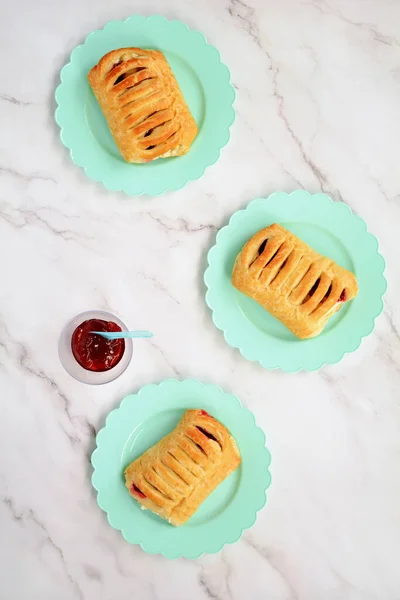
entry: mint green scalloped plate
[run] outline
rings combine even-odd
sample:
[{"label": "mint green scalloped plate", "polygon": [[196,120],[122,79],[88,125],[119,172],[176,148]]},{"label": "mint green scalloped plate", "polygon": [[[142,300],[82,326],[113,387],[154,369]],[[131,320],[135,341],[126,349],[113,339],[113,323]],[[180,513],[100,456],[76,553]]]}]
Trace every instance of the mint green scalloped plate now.
[{"label": "mint green scalloped plate", "polygon": [[[61,141],[69,149],[73,162],[84,169],[89,178],[101,182],[110,190],[121,190],[130,195],[158,195],[164,192],[182,188],[188,181],[200,178],[207,167],[217,161],[221,148],[229,141],[229,129],[235,118],[233,103],[235,95],[227,67],[221,63],[219,53],[216,48],[208,44],[201,33],[191,30],[181,21],[170,21],[160,16],[143,17],[135,15],[123,21],[111,21],[101,30],[92,32],[86,39],[84,43],[73,50],[68,64],[63,67],[60,75],[61,83],[58,87],[55,95],[58,106],[55,117],[61,129]],[[177,79],[200,131],[189,152],[185,156],[158,160],[146,164],[128,164],[122,159],[109,130],[106,122],[87,80],[88,71],[110,50],[132,46],[162,50],[165,55]]]},{"label": "mint green scalloped plate", "polygon": [[[341,202],[334,202],[325,194],[312,195],[304,191],[297,191],[290,194],[280,192],[252,201],[246,209],[236,212],[231,218],[229,224],[219,231],[215,245],[208,254],[208,267],[205,273],[205,282],[207,287],[206,302],[213,312],[213,320],[216,326],[223,331],[226,341],[232,346],[239,349],[245,358],[258,362],[267,369],[279,368],[288,372],[303,370],[315,371],[325,364],[338,363],[346,353],[356,350],[364,337],[372,332],[375,318],[383,311],[382,297],[386,289],[386,281],[383,274],[385,263],[378,251],[378,243],[375,237],[368,232],[364,221],[352,213],[348,206]],[[235,258],[248,239],[256,232],[275,222],[280,224],[302,239],[320,253],[333,259],[340,265],[355,273],[360,288],[357,297],[332,316],[324,330],[318,337],[306,340],[299,340],[281,323],[254,301],[232,287],[231,275]]]},{"label": "mint green scalloped plate", "polygon": [[[147,385],[136,394],[125,397],[120,406],[108,415],[105,426],[97,435],[97,447],[92,456],[93,472],[92,483],[98,493],[97,500],[99,505],[106,513],[111,526],[121,531],[125,539],[132,544],[140,544],[144,551],[152,554],[159,553],[170,559],[182,556],[194,559],[205,553],[218,553],[225,544],[236,542],[241,537],[243,530],[252,526],[256,519],[256,513],[265,505],[267,489],[271,480],[269,470],[270,454],[265,447],[265,436],[262,430],[256,426],[253,414],[241,405],[237,397],[223,392],[220,388],[214,385],[206,385],[194,380],[177,381],[167,380],[158,385]],[[176,528],[149,511],[142,511],[138,504],[129,494],[124,485],[123,471],[128,464],[172,430],[188,408],[202,408],[222,422],[236,439],[243,462],[206,500],[192,518],[183,526]]]}]

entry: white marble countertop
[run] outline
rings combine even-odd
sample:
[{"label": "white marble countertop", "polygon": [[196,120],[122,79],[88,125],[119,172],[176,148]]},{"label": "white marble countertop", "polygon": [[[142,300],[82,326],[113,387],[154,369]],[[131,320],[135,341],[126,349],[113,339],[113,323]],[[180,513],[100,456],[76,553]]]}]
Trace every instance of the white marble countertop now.
[{"label": "white marble countertop", "polygon": [[[400,136],[400,3],[395,0],[185,0],[68,0],[17,0],[0,6],[0,48],[3,59],[0,86],[0,239],[2,284],[0,288],[0,549],[0,600],[205,600],[396,600],[400,599],[400,371],[399,262],[400,193],[399,174]],[[339,364],[314,373],[289,374],[265,371],[225,344],[222,334],[214,328],[204,300],[203,273],[207,251],[230,214],[257,196],[298,188],[325,192],[348,203],[378,238],[387,263],[388,289],[385,308],[373,334]],[[54,90],[71,51],[91,31],[136,12],[181,19],[217,46],[230,69],[237,94],[237,116],[230,141],[217,164],[183,190],[152,199],[108,192],[71,163],[54,122]],[[97,506],[90,480],[95,433],[125,394],[169,377],[191,377],[215,383],[239,396],[265,430],[273,459],[268,503],[240,542],[198,560],[167,561],[126,543]],[[117,381],[97,389],[72,380],[58,363],[56,338],[68,318],[92,307],[116,312],[133,328],[150,328],[157,333],[153,343],[142,343],[129,369]]]}]

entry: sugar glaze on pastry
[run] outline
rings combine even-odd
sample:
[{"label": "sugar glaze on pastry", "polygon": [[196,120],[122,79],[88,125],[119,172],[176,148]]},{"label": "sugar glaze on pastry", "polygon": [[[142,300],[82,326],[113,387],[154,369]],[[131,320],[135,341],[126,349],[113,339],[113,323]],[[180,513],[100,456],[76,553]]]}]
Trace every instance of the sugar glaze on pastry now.
[{"label": "sugar glaze on pastry", "polygon": [[232,283],[236,288],[259,303],[269,312],[278,319],[300,339],[313,337],[321,333],[330,316],[342,307],[344,303],[351,300],[356,296],[358,289],[354,274],[336,264],[334,261],[321,255],[304,242],[287,230],[276,223],[256,233],[247,243],[237,257],[233,270]]},{"label": "sugar glaze on pastry", "polygon": [[125,48],[110,51],[91,70],[88,75],[88,80],[99,103],[115,141],[124,159],[131,163],[144,163],[159,158],[183,155],[188,151],[197,134],[197,127],[173,73],[165,57],[160,51],[135,48]]},{"label": "sugar glaze on pastry", "polygon": [[200,505],[219,484],[238,467],[241,461],[239,450],[234,439],[223,425],[202,409],[191,409],[186,411],[182,419],[173,431],[131,463],[125,470],[126,485],[132,497],[140,503],[142,508],[149,509],[175,526],[181,526],[193,515]]}]

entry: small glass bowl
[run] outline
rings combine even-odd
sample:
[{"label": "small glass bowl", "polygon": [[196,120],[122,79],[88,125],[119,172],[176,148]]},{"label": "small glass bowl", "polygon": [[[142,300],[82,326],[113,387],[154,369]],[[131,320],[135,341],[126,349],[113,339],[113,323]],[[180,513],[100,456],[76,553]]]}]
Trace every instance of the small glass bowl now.
[{"label": "small glass bowl", "polygon": [[81,313],[68,322],[62,331],[59,339],[58,348],[59,356],[61,363],[65,369],[72,377],[81,382],[88,384],[97,385],[111,382],[121,375],[127,368],[132,358],[133,348],[132,339],[125,339],[125,351],[120,361],[112,368],[107,371],[99,372],[90,371],[83,368],[76,360],[73,354],[71,344],[72,335],[76,328],[83,322],[90,319],[98,319],[115,322],[120,327],[122,331],[128,331],[127,327],[119,318],[112,314],[104,311],[94,310]]}]

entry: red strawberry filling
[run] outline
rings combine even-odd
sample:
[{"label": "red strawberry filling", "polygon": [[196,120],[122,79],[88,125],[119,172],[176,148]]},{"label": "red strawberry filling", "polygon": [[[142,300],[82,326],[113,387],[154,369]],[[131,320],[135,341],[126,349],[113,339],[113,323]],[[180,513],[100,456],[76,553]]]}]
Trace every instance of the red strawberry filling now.
[{"label": "red strawberry filling", "polygon": [[347,298],[346,291],[347,290],[343,289],[339,298],[339,302],[346,302]]},{"label": "red strawberry filling", "polygon": [[135,495],[140,498],[146,498],[145,494],[133,483],[132,482],[131,490],[131,494],[134,495]]},{"label": "red strawberry filling", "polygon": [[203,410],[199,410],[198,413],[199,415],[204,416],[210,417],[212,418],[207,411]]},{"label": "red strawberry filling", "polygon": [[218,440],[209,432],[203,428],[199,426],[196,426],[197,429],[207,437],[207,438],[215,441],[218,442]]}]

